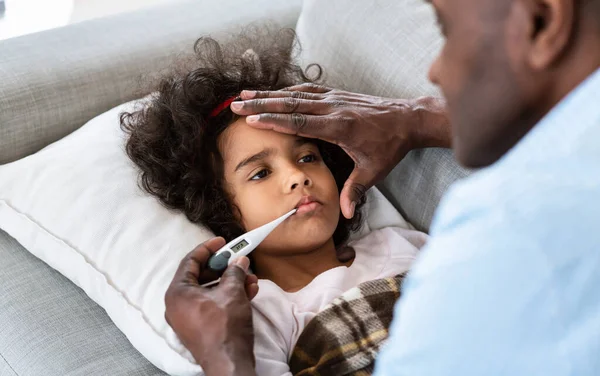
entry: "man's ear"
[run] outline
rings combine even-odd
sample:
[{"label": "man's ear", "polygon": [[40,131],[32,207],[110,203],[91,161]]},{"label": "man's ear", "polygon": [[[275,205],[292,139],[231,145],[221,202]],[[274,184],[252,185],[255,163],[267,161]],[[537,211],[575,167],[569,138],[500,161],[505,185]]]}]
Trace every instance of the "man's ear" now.
[{"label": "man's ear", "polygon": [[575,31],[577,0],[518,0],[523,4],[531,25],[530,32],[530,46],[527,58],[528,63],[533,70],[543,70],[555,64],[564,54],[568,48],[569,43]]}]

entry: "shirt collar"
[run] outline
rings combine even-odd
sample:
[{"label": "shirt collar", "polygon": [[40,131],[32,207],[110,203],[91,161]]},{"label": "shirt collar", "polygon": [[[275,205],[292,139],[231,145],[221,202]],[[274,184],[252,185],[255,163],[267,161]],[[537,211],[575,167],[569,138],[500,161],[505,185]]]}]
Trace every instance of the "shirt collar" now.
[{"label": "shirt collar", "polygon": [[529,133],[497,163],[501,165],[524,164],[531,162],[547,161],[554,158],[570,155],[577,151],[578,145],[590,130],[600,131],[600,69],[597,69],[564,98],[539,122],[535,125]]}]

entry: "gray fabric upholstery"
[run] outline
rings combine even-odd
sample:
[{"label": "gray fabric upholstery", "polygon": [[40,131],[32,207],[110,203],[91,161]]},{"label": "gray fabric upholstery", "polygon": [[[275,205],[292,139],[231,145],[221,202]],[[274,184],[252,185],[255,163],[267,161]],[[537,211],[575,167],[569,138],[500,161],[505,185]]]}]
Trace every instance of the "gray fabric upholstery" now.
[{"label": "gray fabric upholstery", "polygon": [[177,54],[190,52],[194,41],[201,35],[211,34],[218,37],[250,22],[273,20],[285,27],[294,27],[301,8],[301,0],[230,0],[222,2],[192,0],[174,5],[170,4],[155,8],[86,22],[27,36],[0,41],[0,164],[15,160],[32,153],[72,132],[91,118],[119,104],[140,96],[140,79],[143,74],[159,71],[172,63]]},{"label": "gray fabric upholstery", "polygon": [[3,376],[18,376],[15,372],[10,366],[4,359],[0,354],[0,375]]},{"label": "gray fabric upholstery", "polygon": [[[327,85],[364,93],[393,98],[413,98],[426,95],[439,95],[438,91],[427,80],[427,70],[441,45],[441,39],[436,29],[433,13],[429,5],[421,0],[385,0],[363,1],[341,0],[306,0],[297,26],[297,30],[303,49],[302,56],[304,64],[317,63],[323,66]],[[468,173],[459,167],[448,150],[414,151],[395,169],[380,187],[382,191],[406,217],[412,223],[419,229],[428,230],[435,208],[449,184]]]},{"label": "gray fabric upholstery", "polygon": [[[243,25],[273,21],[284,27],[294,27],[301,8],[301,0],[230,0],[226,2],[215,2],[211,0],[192,0],[173,5],[100,19],[45,32],[0,42],[0,164],[15,160],[32,153],[78,128],[91,118],[121,103],[145,94],[139,91],[142,75],[159,71],[169,65],[175,57],[188,54],[198,36],[209,34],[218,38],[234,33]],[[138,353],[110,320],[104,311],[68,280],[30,254],[0,229],[0,376],[164,375]]]},{"label": "gray fabric upholstery", "polygon": [[164,375],[137,352],[112,322],[103,309],[90,300],[85,293],[60,274],[29,253],[4,232],[0,230],[0,342],[0,376],[40,376],[96,376]]}]

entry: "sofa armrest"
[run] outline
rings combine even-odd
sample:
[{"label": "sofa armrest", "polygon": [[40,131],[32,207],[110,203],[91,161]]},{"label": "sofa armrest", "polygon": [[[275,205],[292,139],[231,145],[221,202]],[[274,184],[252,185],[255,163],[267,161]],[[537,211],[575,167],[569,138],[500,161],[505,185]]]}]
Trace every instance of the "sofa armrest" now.
[{"label": "sofa armrest", "polygon": [[283,27],[294,27],[302,6],[302,0],[231,0],[218,2],[211,0],[189,0],[176,3],[84,22],[52,30],[11,39],[0,42],[0,164],[22,158],[67,135],[95,116],[119,104],[142,96],[140,80],[144,75],[158,72],[167,67],[176,57],[191,53],[195,39],[203,35],[210,35],[218,39],[236,31],[248,23],[274,22]]}]

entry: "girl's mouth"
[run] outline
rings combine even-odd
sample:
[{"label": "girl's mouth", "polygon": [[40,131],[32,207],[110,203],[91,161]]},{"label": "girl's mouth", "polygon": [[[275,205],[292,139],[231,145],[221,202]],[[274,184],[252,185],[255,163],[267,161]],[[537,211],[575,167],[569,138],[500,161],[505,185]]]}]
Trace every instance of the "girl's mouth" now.
[{"label": "girl's mouth", "polygon": [[318,209],[323,205],[312,196],[303,196],[298,202],[296,206],[297,211],[296,214],[302,214],[316,211]]},{"label": "girl's mouth", "polygon": [[302,214],[316,211],[318,209],[322,206],[319,202],[315,201],[310,202],[305,204],[301,204],[298,208],[296,214]]}]

